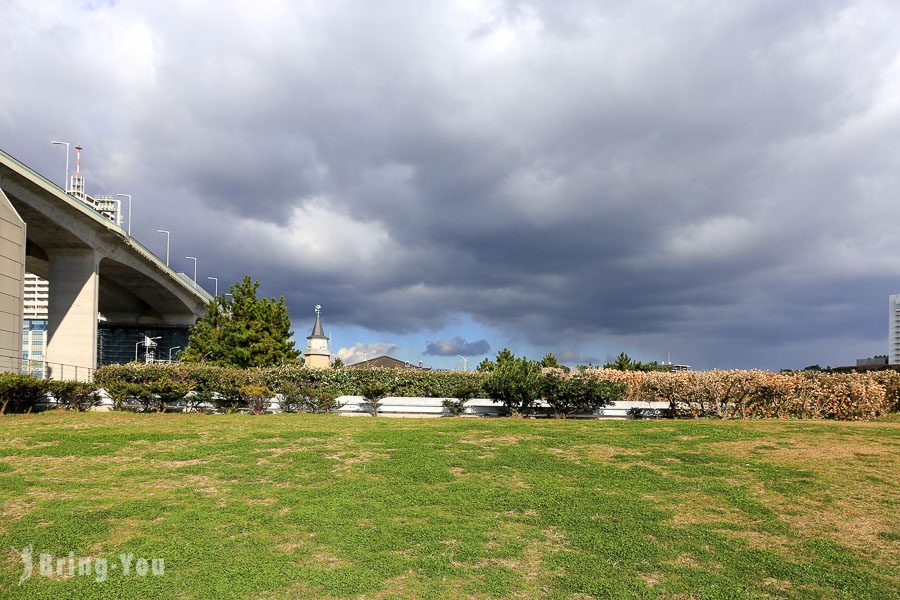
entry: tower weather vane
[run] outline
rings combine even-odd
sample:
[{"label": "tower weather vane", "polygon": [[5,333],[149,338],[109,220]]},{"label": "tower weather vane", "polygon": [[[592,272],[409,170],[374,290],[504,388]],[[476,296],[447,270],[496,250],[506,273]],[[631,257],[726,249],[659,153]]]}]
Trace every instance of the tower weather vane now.
[{"label": "tower weather vane", "polygon": [[319,304],[315,305],[315,312],[318,318],[319,314],[320,316],[321,309],[321,305],[317,305]]}]

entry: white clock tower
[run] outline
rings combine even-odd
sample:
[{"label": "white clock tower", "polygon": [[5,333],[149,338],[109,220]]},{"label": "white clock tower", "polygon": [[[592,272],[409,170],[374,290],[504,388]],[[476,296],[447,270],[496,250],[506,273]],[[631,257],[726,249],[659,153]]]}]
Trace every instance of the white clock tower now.
[{"label": "white clock tower", "polygon": [[305,355],[305,366],[312,368],[331,368],[331,359],[329,345],[329,338],[325,336],[321,320],[321,305],[316,305],[315,310],[316,318],[311,335],[307,337],[308,343]]}]

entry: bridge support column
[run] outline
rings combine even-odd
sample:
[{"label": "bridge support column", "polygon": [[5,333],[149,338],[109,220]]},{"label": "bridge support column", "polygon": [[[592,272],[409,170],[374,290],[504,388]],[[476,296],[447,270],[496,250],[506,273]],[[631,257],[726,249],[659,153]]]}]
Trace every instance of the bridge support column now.
[{"label": "bridge support column", "polygon": [[71,379],[88,380],[96,367],[97,353],[97,333],[100,255],[94,249],[60,249],[49,252],[49,277],[48,338],[46,357],[49,375],[53,379]]}]

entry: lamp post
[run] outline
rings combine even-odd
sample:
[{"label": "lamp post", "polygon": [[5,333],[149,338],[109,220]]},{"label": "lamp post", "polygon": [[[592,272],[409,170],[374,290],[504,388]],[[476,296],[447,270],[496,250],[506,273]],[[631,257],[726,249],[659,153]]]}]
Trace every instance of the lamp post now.
[{"label": "lamp post", "polygon": [[69,179],[69,143],[65,142],[52,140],[50,144],[59,145],[64,145],[66,148],[66,158],[65,179],[63,188],[68,193]]},{"label": "lamp post", "polygon": [[214,297],[218,298],[218,278],[216,277],[207,277],[207,279],[212,280],[214,281],[215,285],[215,292]]},{"label": "lamp post", "polygon": [[131,237],[132,223],[132,194],[117,194],[118,197],[124,197],[128,199],[128,215],[127,232],[129,237]]},{"label": "lamp post", "polygon": [[180,345],[169,349],[168,354],[168,359],[170,363],[172,360],[172,352],[175,350],[181,349]]},{"label": "lamp post", "polygon": [[456,356],[463,364],[463,370],[465,371],[469,370],[467,368],[468,359],[460,355]]},{"label": "lamp post", "polygon": [[193,280],[194,288],[198,287],[197,286],[197,257],[187,256],[184,258],[195,261],[194,262],[194,273]]},{"label": "lamp post", "polygon": [[157,232],[166,234],[166,248],[165,263],[168,268],[169,262],[170,238],[170,231],[166,230],[157,229]]},{"label": "lamp post", "polygon": [[146,347],[149,341],[152,341],[162,339],[161,335],[156,337],[150,338],[145,335],[144,339],[136,343],[135,348],[135,363],[138,359],[138,347],[143,343]]}]

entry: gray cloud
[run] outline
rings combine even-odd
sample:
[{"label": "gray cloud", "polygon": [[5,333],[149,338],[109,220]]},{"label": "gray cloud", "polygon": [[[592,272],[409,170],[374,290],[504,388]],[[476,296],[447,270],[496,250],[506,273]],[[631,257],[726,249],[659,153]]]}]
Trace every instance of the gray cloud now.
[{"label": "gray cloud", "polygon": [[427,343],[425,354],[435,356],[465,356],[467,357],[484,355],[490,352],[491,347],[487,340],[483,339],[476,341],[468,342],[462,338],[457,336],[450,339]]},{"label": "gray cloud", "polygon": [[57,138],[83,142],[89,189],[135,193],[136,233],[152,247],[157,226],[173,229],[173,256],[200,255],[202,270],[232,281],[248,271],[295,307],[327,303],[330,322],[398,333],[441,327],[460,314],[548,349],[609,345],[658,358],[668,351],[697,366],[802,366],[811,362],[834,363],[884,351],[886,297],[900,286],[900,232],[892,216],[900,188],[895,146],[900,132],[900,7],[890,1],[819,0],[805,3],[689,2],[666,8],[654,2],[487,2],[477,5],[330,2],[314,10],[289,4],[260,7],[218,2],[212,11],[177,2],[97,4],[76,11],[60,0],[17,1],[4,11],[8,52],[0,53],[0,138],[5,148],[46,174],[61,173],[62,157],[46,141]]}]

